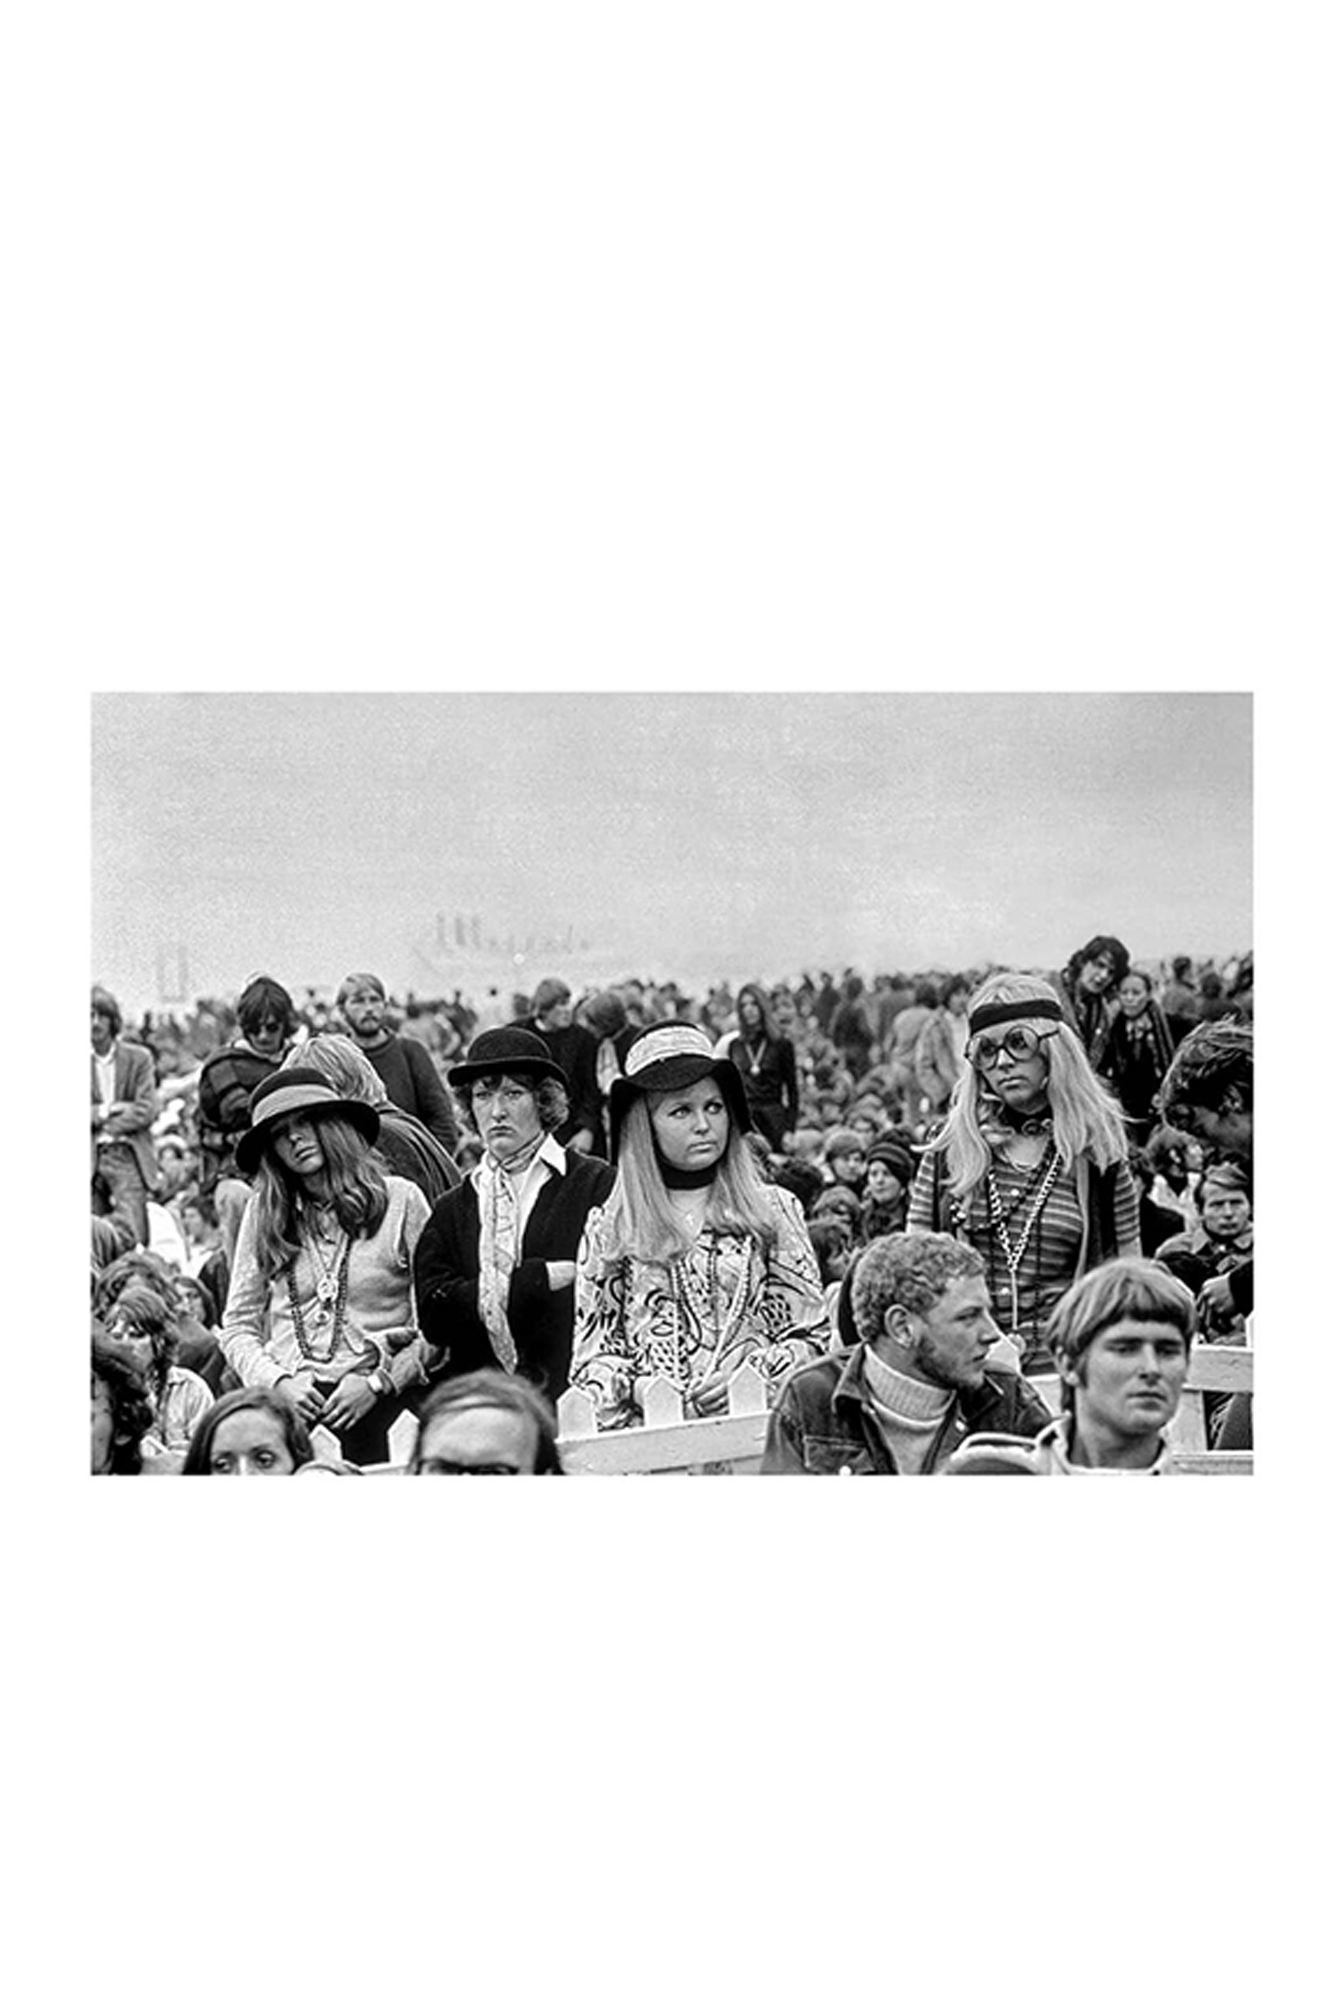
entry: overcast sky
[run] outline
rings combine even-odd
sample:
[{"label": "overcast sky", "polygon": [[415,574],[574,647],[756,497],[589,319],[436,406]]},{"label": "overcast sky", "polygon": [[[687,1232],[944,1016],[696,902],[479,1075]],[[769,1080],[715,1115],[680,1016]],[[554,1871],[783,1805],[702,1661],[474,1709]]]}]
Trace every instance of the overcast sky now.
[{"label": "overcast sky", "polygon": [[1252,944],[1251,701],[1238,694],[503,694],[100,694],[93,695],[93,972],[133,1008],[200,993],[235,993],[253,972],[267,969],[291,986],[329,988],[350,968],[379,969],[395,990],[473,986],[517,952],[516,985],[562,969],[593,980],[638,970],[697,982],[711,973],[768,978],[819,966],[906,970],[998,962],[1053,967],[1094,931],[1115,931],[1135,954],[1230,952]]}]

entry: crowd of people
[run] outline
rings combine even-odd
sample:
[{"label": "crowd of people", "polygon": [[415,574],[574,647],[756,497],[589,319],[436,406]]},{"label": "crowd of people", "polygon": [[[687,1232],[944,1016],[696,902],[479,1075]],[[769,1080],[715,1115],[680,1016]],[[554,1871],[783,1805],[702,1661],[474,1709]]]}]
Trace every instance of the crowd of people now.
[{"label": "crowd of people", "polygon": [[[406,1473],[560,1473],[558,1398],[579,1388],[606,1430],[641,1424],[648,1385],[665,1378],[692,1419],[724,1414],[733,1376],[748,1365],[769,1396],[764,1473],[1165,1472],[1175,1468],[1170,1434],[1193,1342],[1253,1340],[1252,962],[1142,964],[1117,937],[1097,935],[1050,973],[987,968],[711,986],[705,994],[634,978],[577,994],[556,976],[521,994],[394,1000],[376,973],[350,972],[328,1002],[258,974],[235,1000],[128,1025],[110,991],[92,988],[92,1467],[99,1473],[346,1473],[398,1461]],[[1211,1399],[1209,1441],[1220,1450],[1252,1447],[1250,1396]]]}]

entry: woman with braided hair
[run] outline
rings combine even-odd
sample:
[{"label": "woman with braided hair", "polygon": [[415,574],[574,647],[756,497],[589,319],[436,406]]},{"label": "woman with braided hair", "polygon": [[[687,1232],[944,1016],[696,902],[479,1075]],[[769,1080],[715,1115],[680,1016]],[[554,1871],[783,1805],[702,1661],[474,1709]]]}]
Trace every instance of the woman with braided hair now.
[{"label": "woman with braided hair", "polygon": [[996,1321],[1018,1348],[1025,1374],[1049,1372],[1053,1364],[1045,1334],[1053,1308],[1077,1276],[1114,1256],[1139,1256],[1138,1192],[1129,1168],[1123,1113],[1093,1067],[1052,986],[1028,975],[1000,972],[982,984],[970,1001],[965,1065],[944,1125],[928,1146],[913,1189],[907,1230],[944,1230],[972,1242],[984,1257]]}]

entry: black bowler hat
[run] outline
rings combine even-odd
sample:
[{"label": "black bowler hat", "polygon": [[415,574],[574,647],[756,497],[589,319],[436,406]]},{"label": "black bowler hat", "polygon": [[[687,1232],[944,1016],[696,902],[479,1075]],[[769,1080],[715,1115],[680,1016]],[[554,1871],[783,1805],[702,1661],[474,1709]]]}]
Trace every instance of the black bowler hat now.
[{"label": "black bowler hat", "polygon": [[503,1027],[485,1031],[474,1040],[463,1063],[455,1065],[448,1071],[448,1080],[452,1086],[467,1086],[487,1074],[533,1075],[552,1078],[568,1089],[568,1081],[562,1068],[552,1060],[546,1044],[530,1031],[515,1027]]}]

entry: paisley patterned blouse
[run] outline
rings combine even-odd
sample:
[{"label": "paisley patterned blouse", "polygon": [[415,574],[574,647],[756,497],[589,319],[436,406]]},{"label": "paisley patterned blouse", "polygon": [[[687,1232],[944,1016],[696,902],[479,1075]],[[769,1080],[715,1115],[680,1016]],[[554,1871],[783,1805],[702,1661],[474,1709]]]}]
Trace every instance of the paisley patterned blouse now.
[{"label": "paisley patterned blouse", "polygon": [[668,1266],[625,1257],[606,1265],[604,1209],[590,1211],[577,1264],[574,1348],[571,1386],[588,1392],[597,1407],[599,1428],[618,1428],[642,1421],[633,1396],[635,1383],[657,1374],[666,1377],[685,1395],[709,1376],[729,1377],[746,1361],[768,1382],[770,1403],[793,1368],[828,1351],[830,1327],[814,1254],[797,1200],[784,1189],[767,1187],[778,1233],[768,1252],[754,1239],[702,1228],[689,1257]]}]

